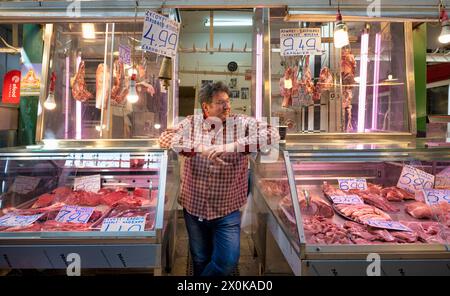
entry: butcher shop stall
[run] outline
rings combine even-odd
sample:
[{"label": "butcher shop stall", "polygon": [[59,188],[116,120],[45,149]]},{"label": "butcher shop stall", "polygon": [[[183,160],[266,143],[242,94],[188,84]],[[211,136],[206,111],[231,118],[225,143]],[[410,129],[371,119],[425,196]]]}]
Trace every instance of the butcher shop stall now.
[{"label": "butcher shop stall", "polygon": [[[156,139],[173,121],[173,99],[177,78],[176,64],[171,58],[151,52],[141,50],[140,43],[146,11],[158,6],[158,11],[173,20],[172,10],[161,12],[160,3],[138,8],[133,0],[133,5],[113,3],[99,9],[98,4],[84,2],[80,17],[68,12],[67,3],[28,3],[28,9],[14,3],[2,4],[2,22],[9,21],[15,23],[14,16],[27,10],[28,22],[34,23],[35,33],[43,39],[42,61],[31,63],[28,59],[33,48],[26,47],[21,51],[23,63],[29,66],[36,79],[37,89],[22,101],[37,103],[27,105],[27,112],[37,117],[35,142],[18,147],[7,148],[0,150],[1,183],[0,210],[0,269],[59,269],[64,273],[67,266],[78,263],[81,270],[96,269],[143,271],[158,275],[172,267],[176,239],[177,199],[180,181],[177,155],[169,151],[160,149]],[[26,128],[34,129],[31,119]]]},{"label": "butcher shop stall", "polygon": [[262,38],[264,77],[262,115],[278,119],[280,134],[287,133],[278,160],[266,156],[252,160],[252,233],[261,273],[271,274],[320,275],[450,275],[448,267],[450,261],[449,238],[450,233],[449,184],[450,154],[448,148],[430,148],[426,140],[416,140],[416,101],[414,87],[413,20],[418,12],[411,12],[410,18],[368,17],[360,11],[342,10],[312,11],[302,8],[289,7],[288,11],[270,10],[267,15]]}]

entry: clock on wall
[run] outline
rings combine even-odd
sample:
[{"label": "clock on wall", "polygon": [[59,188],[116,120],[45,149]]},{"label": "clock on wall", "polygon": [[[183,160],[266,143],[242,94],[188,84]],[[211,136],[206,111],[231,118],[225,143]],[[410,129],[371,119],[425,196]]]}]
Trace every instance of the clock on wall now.
[{"label": "clock on wall", "polygon": [[238,66],[236,62],[232,61],[233,62],[229,62],[227,66],[227,69],[231,72],[233,72],[237,70]]}]

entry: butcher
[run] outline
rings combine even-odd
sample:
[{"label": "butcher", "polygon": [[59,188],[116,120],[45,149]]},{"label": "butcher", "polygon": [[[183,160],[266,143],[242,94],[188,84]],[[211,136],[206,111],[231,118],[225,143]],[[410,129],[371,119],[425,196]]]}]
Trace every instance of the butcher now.
[{"label": "butcher", "polygon": [[240,253],[240,225],[241,219],[240,208],[244,206],[247,200],[248,176],[248,154],[252,152],[269,151],[279,140],[278,131],[266,123],[260,122],[253,118],[243,115],[231,113],[230,98],[230,91],[227,85],[222,82],[204,84],[199,94],[199,98],[202,114],[189,116],[173,128],[166,130],[160,137],[159,141],[162,148],[172,148],[181,155],[185,157],[179,201],[183,209],[186,226],[188,233],[190,250],[193,260],[194,276],[222,276],[229,275],[238,264]]}]

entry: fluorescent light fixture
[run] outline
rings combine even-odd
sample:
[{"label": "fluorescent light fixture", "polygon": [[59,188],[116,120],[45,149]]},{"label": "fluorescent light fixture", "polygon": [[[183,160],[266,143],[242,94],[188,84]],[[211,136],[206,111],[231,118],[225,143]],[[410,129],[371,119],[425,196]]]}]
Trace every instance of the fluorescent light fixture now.
[{"label": "fluorescent light fixture", "polygon": [[361,37],[361,48],[360,71],[360,79],[361,79],[359,87],[358,121],[357,132],[364,132],[365,128],[366,97],[367,85],[367,72],[368,64],[369,34],[365,31]]},{"label": "fluorescent light fixture", "polygon": [[263,79],[262,75],[263,71],[263,37],[261,33],[257,33],[256,40],[256,68],[255,103],[255,116],[257,120],[261,120],[262,116],[262,102],[263,100],[262,95]]},{"label": "fluorescent light fixture", "polygon": [[[80,101],[76,101],[76,130],[75,137],[77,140],[82,138],[82,105]],[[77,71],[78,71],[80,63],[81,63],[81,58],[82,57],[78,56],[76,62],[76,67]]]},{"label": "fluorescent light fixture", "polygon": [[375,37],[375,49],[374,72],[374,76],[373,95],[372,118],[372,129],[375,129],[374,130],[378,128],[378,109],[379,91],[379,87],[380,67],[381,45],[381,34],[377,33]]},{"label": "fluorescent light fixture", "polygon": [[[214,19],[213,22],[213,26],[222,26],[226,27],[237,26],[252,26],[253,24],[252,19],[222,19],[224,20],[218,19]],[[208,27],[210,26],[210,21],[208,18],[205,23],[205,26]]]},{"label": "fluorescent light fixture", "polygon": [[92,23],[83,23],[82,26],[82,34],[83,38],[88,39],[95,39],[95,25]]}]

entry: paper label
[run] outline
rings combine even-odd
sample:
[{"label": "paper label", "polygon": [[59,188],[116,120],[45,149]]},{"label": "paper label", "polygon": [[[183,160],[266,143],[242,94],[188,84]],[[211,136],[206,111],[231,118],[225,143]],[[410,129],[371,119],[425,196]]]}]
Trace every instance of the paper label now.
[{"label": "paper label", "polygon": [[127,65],[131,65],[131,50],[129,46],[120,44],[122,45],[119,45],[119,62],[123,62],[122,63]]},{"label": "paper label", "polygon": [[134,231],[144,231],[145,229],[145,217],[143,216],[137,216],[135,217],[131,217],[109,218],[105,218],[102,224],[101,231],[127,231],[125,232]]},{"label": "paper label", "polygon": [[20,194],[27,194],[35,189],[38,185],[41,179],[36,177],[22,176],[17,176],[15,179],[11,189],[11,191]]},{"label": "paper label", "polygon": [[153,52],[157,54],[173,58],[176,57],[179,37],[180,23],[177,22],[157,13],[147,9],[144,22],[141,43],[141,49],[147,51]]},{"label": "paper label", "polygon": [[367,184],[366,179],[358,178],[353,178],[349,179],[338,179],[339,185],[339,189],[346,191],[350,190],[351,189],[366,190],[367,188]]},{"label": "paper label", "polygon": [[94,210],[94,207],[90,207],[70,206],[64,206],[59,212],[55,220],[59,222],[81,223],[83,224],[87,223],[92,214]]},{"label": "paper label", "polygon": [[438,174],[436,175],[435,182],[435,188],[438,189],[450,189],[450,167],[448,167],[442,171]]},{"label": "paper label", "polygon": [[435,177],[434,176],[416,168],[408,165],[405,165],[400,175],[399,179],[396,186],[414,194],[417,191],[424,189],[432,189],[434,185],[434,181]]},{"label": "paper label", "polygon": [[450,203],[450,190],[442,189],[424,189],[423,192],[425,200],[425,202],[429,205],[437,205],[442,202]]},{"label": "paper label", "polygon": [[312,55],[322,55],[321,36],[321,28],[292,28],[290,29],[280,29],[280,52],[281,56],[289,56]]},{"label": "paper label", "polygon": [[372,220],[365,220],[364,223],[368,225],[373,227],[380,228],[395,230],[404,231],[411,231],[411,229],[400,223],[396,221],[390,221]]},{"label": "paper label", "polygon": [[362,199],[359,196],[355,195],[336,196],[332,195],[330,197],[335,204],[362,204],[364,203]]},{"label": "paper label", "polygon": [[31,215],[20,215],[8,214],[1,217],[0,218],[0,226],[26,226],[30,225],[40,218],[43,214],[42,212],[41,214]]},{"label": "paper label", "polygon": [[89,192],[98,192],[99,189],[100,191],[101,185],[101,176],[99,175],[93,175],[89,176],[77,177],[74,180],[74,190],[81,190]]}]

